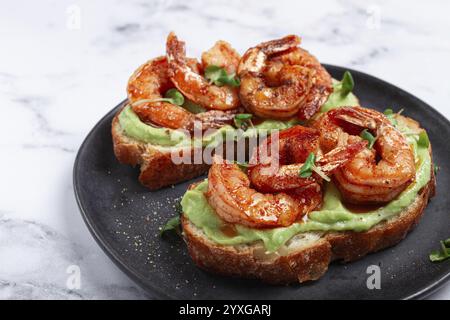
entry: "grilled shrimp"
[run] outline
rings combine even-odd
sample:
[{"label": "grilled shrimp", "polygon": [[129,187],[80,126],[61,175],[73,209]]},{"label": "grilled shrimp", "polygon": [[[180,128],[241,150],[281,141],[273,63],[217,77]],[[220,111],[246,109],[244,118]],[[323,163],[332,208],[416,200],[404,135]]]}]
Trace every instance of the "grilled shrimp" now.
[{"label": "grilled shrimp", "polygon": [[298,65],[309,69],[312,75],[312,84],[303,104],[299,109],[297,116],[301,119],[309,119],[315,114],[326,101],[333,90],[332,85],[331,76],[315,57],[305,50],[299,47],[284,54],[272,58],[268,65],[267,74],[274,74],[278,70],[282,71],[284,65]]},{"label": "grilled shrimp", "polygon": [[339,144],[362,139],[358,136],[363,129],[368,129],[376,138],[373,148],[364,150],[343,166],[335,171],[334,176],[335,183],[339,189],[345,201],[358,204],[383,203],[391,201],[401,193],[413,180],[416,172],[414,154],[404,135],[398,131],[382,113],[360,107],[345,107],[329,111],[314,125],[323,132],[322,145],[326,148],[333,147],[333,144]]},{"label": "grilled shrimp", "polygon": [[[164,127],[174,129],[185,129],[192,131],[196,122],[200,122],[203,129],[216,128],[232,121],[234,117],[233,113],[220,111],[210,111],[194,115],[182,107],[167,102],[157,101],[161,99],[164,92],[174,87],[168,73],[168,65],[166,57],[159,57],[149,61],[138,68],[129,79],[127,90],[128,94],[128,99],[134,111],[143,122],[154,124]],[[189,63],[193,69],[198,69],[196,61],[191,59]],[[142,99],[155,100],[154,102],[136,103]]]},{"label": "grilled shrimp", "polygon": [[238,68],[238,74],[241,80],[240,93],[241,101],[246,108],[261,117],[281,119],[286,119],[296,115],[301,119],[308,119],[317,112],[321,105],[325,102],[332,90],[331,77],[314,56],[298,47],[301,38],[291,35],[283,38],[263,43],[248,50],[242,58]]},{"label": "grilled shrimp", "polygon": [[[209,82],[196,70],[190,66],[186,58],[185,47],[185,42],[179,41],[174,33],[170,33],[167,39],[166,49],[169,66],[170,77],[175,85],[184,95],[195,103],[207,109],[224,110],[236,109],[240,104],[237,89],[229,86],[217,86]],[[239,59],[239,55],[231,47],[228,43],[221,41],[215,45],[212,49],[203,55],[202,59],[204,64],[212,64],[224,67],[228,70],[232,71],[236,69]]]},{"label": "grilled shrimp", "polygon": [[250,187],[250,181],[247,175],[239,168],[237,164],[225,162],[215,154],[208,176],[208,191],[206,194],[209,204],[214,208],[217,214],[226,222],[239,224],[254,228],[259,228],[283,226],[287,226],[293,223],[302,212],[300,203],[293,197],[285,193],[271,194],[263,194]]},{"label": "grilled shrimp", "polygon": [[[319,134],[318,130],[296,126],[279,133],[279,152],[262,156],[259,148],[270,148],[271,140],[264,142],[255,150],[250,163],[257,163],[250,167],[247,174],[240,170],[236,164],[224,163],[216,155],[209,173],[207,198],[210,204],[221,218],[230,223],[236,223],[256,228],[288,226],[301,217],[319,206],[322,200],[321,176],[316,175],[306,178],[300,178],[299,172],[309,154],[318,150]],[[366,146],[366,142],[359,142],[353,145],[338,148],[318,158],[316,165],[325,174],[329,174],[352,158],[358,152]],[[270,165],[275,161],[280,164],[273,169]]]},{"label": "grilled shrimp", "polygon": [[[260,192],[277,192],[295,189],[322,182],[321,178],[315,174],[308,178],[301,178],[299,175],[300,170],[310,153],[317,154],[316,167],[325,175],[331,175],[335,170],[349,161],[367,145],[367,141],[360,141],[350,144],[338,146],[325,154],[319,148],[319,141],[320,135],[319,131],[312,128],[308,128],[300,126],[295,126],[289,129],[279,132],[279,149],[277,154],[272,155],[270,146],[271,144],[270,137],[257,148],[255,149],[250,162],[253,165],[248,169],[248,174],[253,186]],[[264,152],[260,152],[261,145],[268,149]]]}]

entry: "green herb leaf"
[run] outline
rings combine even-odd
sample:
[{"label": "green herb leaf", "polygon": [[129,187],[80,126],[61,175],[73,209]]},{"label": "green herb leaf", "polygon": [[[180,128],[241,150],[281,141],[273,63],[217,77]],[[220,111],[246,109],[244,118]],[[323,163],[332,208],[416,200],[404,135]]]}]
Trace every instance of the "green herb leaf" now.
[{"label": "green herb leaf", "polygon": [[145,103],[166,102],[180,106],[183,105],[185,99],[181,92],[174,88],[170,89],[165,93],[164,98],[150,99],[144,99],[138,100],[132,103],[130,103],[131,106],[135,106],[140,105]]},{"label": "green herb leaf", "polygon": [[174,231],[178,230],[179,227],[181,223],[179,215],[168,220],[166,224],[161,228],[160,234],[161,236],[167,231],[176,230]]},{"label": "green herb leaf", "polygon": [[441,251],[433,251],[429,256],[430,261],[434,262],[438,262],[443,261],[449,258],[450,258],[450,248],[445,247],[449,245],[450,245],[450,239],[446,239],[448,240],[440,241],[441,249]]},{"label": "green herb leaf", "polygon": [[384,114],[395,128],[398,124],[398,122],[396,118],[395,119],[396,114],[394,112],[391,108],[389,108],[383,111]]},{"label": "green herb leaf", "polygon": [[[437,174],[440,169],[440,166],[438,166],[435,164],[433,164],[434,170],[434,175],[438,175]],[[445,240],[448,241],[449,241],[449,246],[450,244],[450,239]]]},{"label": "green herb leaf", "polygon": [[200,106],[189,100],[185,99],[185,100],[182,106],[184,108],[190,112],[194,114],[202,113],[203,112],[207,111],[206,109]]},{"label": "green herb leaf", "polygon": [[206,78],[207,79],[212,82],[216,84],[219,80],[221,78],[227,75],[224,69],[218,66],[214,65],[209,65],[211,66],[207,66],[204,73]]},{"label": "green herb leaf", "polygon": [[450,238],[445,240],[444,241],[444,245],[448,248],[450,248]]},{"label": "green herb leaf", "polygon": [[174,207],[175,207],[175,212],[179,215],[181,215],[183,211],[181,203],[181,201],[180,201],[176,203]]},{"label": "green herb leaf", "polygon": [[447,248],[444,241],[440,241],[441,249],[444,254],[450,256],[449,249],[447,249]]},{"label": "green herb leaf", "polygon": [[230,74],[224,83],[232,87],[236,87],[240,86],[240,79],[234,74]]},{"label": "green herb leaf", "polygon": [[205,78],[209,80],[211,82],[218,86],[228,85],[234,87],[236,87],[240,85],[240,81],[233,72],[233,74],[227,74],[226,70],[223,68],[218,66],[212,65],[209,66],[205,68]]},{"label": "green herb leaf", "polygon": [[368,149],[372,149],[375,142],[376,142],[377,138],[372,135],[367,129],[365,129],[361,132],[360,137],[363,139],[369,142],[368,146],[367,147]]},{"label": "green herb leaf", "polygon": [[308,156],[305,162],[301,168],[300,167],[299,176],[302,178],[307,178],[311,176],[313,171],[315,161],[315,157],[314,153],[311,152]]},{"label": "green herb leaf", "polygon": [[252,114],[236,114],[234,118],[234,123],[236,127],[241,129],[245,131],[247,130],[249,126],[253,126],[253,124],[251,121],[251,120],[253,116]]},{"label": "green herb leaf", "polygon": [[390,108],[388,108],[383,111],[383,112],[386,116],[393,115],[394,113],[392,109]]},{"label": "green herb leaf", "polygon": [[433,251],[429,256],[430,261],[434,262],[438,262],[443,261],[449,258],[450,256],[447,256],[440,251]]},{"label": "green herb leaf", "polygon": [[240,162],[236,161],[235,163],[237,164],[242,171],[246,172],[247,170],[250,166],[250,164],[246,162]]},{"label": "green herb leaf", "polygon": [[419,135],[418,141],[418,145],[423,147],[428,148],[430,143],[429,138],[425,130],[422,130]]},{"label": "green herb leaf", "polygon": [[179,106],[183,105],[185,99],[181,92],[174,88],[172,88],[167,91],[164,96],[169,101],[166,101]]},{"label": "green herb leaf", "polygon": [[235,119],[242,120],[247,120],[252,118],[254,116],[251,114],[236,114],[235,117]]},{"label": "green herb leaf", "polygon": [[343,96],[347,96],[353,89],[355,84],[352,76],[350,72],[349,71],[345,71],[342,79],[341,82],[342,89],[341,94]]}]

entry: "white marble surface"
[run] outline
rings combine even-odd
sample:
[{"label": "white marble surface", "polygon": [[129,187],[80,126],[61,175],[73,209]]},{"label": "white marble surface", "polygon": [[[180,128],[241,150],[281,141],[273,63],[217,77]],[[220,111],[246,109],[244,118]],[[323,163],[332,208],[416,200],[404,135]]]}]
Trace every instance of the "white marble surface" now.
[{"label": "white marble surface", "polygon": [[[0,2],[0,106],[3,119],[0,129],[1,158],[0,163],[0,298],[86,298],[147,298],[144,294],[112,264],[90,236],[77,209],[72,188],[72,168],[77,149],[90,129],[103,115],[124,98],[127,78],[138,65],[149,58],[163,53],[166,34],[173,29],[188,45],[188,53],[197,56],[217,39],[229,40],[240,52],[259,42],[291,33],[303,36],[303,45],[325,62],[355,68],[382,78],[416,95],[450,118],[450,90],[447,78],[450,71],[449,11],[450,1],[294,1],[206,1],[117,1],[29,1],[17,0]],[[69,265],[79,265],[81,272],[81,290],[69,290],[66,285]],[[450,284],[431,297],[450,299]]]}]

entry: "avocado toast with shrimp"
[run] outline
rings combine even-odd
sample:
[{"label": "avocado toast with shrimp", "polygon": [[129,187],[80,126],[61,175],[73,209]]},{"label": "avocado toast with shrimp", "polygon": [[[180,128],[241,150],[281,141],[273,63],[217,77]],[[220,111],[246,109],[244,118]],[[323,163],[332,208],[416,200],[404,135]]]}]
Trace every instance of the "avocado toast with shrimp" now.
[{"label": "avocado toast with shrimp", "polygon": [[[285,284],[319,279],[326,271],[333,260],[350,261],[357,260],[365,255],[394,245],[401,241],[418,222],[429,200],[435,193],[435,180],[430,143],[426,133],[416,121],[388,110],[383,114],[374,110],[357,107],[343,107],[320,114],[311,122],[310,127],[316,129],[317,141],[305,137],[305,130],[297,130],[297,136],[292,140],[305,145],[292,147],[287,152],[294,156],[279,165],[279,169],[270,171],[263,177],[254,173],[261,170],[261,164],[255,153],[248,169],[243,171],[229,163],[217,160],[212,166],[208,179],[190,187],[181,201],[182,207],[181,223],[184,238],[193,261],[202,269],[224,275],[259,279],[270,283]],[[335,167],[324,171],[327,164],[319,161],[336,148],[348,149],[337,163],[328,157]],[[275,203],[258,211],[262,197],[287,197],[282,206]],[[366,141],[364,148],[357,151],[349,146]],[[280,138],[280,160],[286,151]],[[226,174],[228,179],[216,179]],[[260,183],[265,177],[270,183]],[[258,188],[266,192],[261,196]],[[231,180],[229,170],[235,175]]]},{"label": "avocado toast with shrimp", "polygon": [[[331,77],[314,56],[299,47],[300,37],[290,36],[260,44],[248,51],[243,59],[226,41],[219,41],[211,48],[202,54],[201,61],[186,57],[185,44],[176,37],[174,33],[169,33],[166,44],[166,55],[152,59],[139,67],[129,79],[127,89],[128,102],[114,117],[111,130],[116,158],[122,163],[140,167],[139,182],[152,190],[191,179],[207,172],[210,164],[202,160],[206,148],[213,149],[227,141],[258,136],[260,132],[285,129],[312,117],[322,105],[358,105],[358,100],[350,91],[344,93],[341,82],[332,82]],[[275,105],[284,105],[283,110],[271,107]],[[239,136],[238,131],[243,128],[245,132]]]},{"label": "avocado toast with shrimp", "polygon": [[[236,69],[240,58],[237,52],[226,42],[218,42],[208,51],[203,54],[201,64],[195,59],[186,58],[184,45],[172,32],[167,39],[167,55],[150,60],[138,68],[130,78],[127,86],[128,104],[117,113],[112,123],[112,133],[115,156],[122,163],[140,166],[141,172],[139,178],[140,182],[152,190],[193,178],[206,172],[208,165],[202,162],[196,164],[193,160],[194,154],[203,151],[205,141],[194,141],[190,137],[198,125],[200,132],[215,129],[222,129],[208,137],[211,140],[230,129],[238,106],[238,96],[236,86],[215,86],[206,82],[198,73],[213,62],[230,72]],[[205,94],[200,104],[194,103],[196,90],[206,90],[213,93]],[[187,157],[192,160],[177,164],[172,160],[174,156],[180,159]],[[190,80],[181,83],[183,76]]]},{"label": "avocado toast with shrimp", "polygon": [[[372,252],[394,245],[403,239],[418,221],[435,189],[435,181],[430,144],[427,134],[416,121],[388,109],[384,114],[361,106],[352,92],[354,82],[348,71],[340,82],[333,79],[315,57],[299,46],[300,38],[292,35],[259,44],[247,50],[242,57],[226,42],[220,41],[202,55],[201,61],[186,57],[185,44],[172,33],[167,38],[166,55],[150,60],[135,71],[127,84],[128,102],[111,123],[115,154],[120,162],[141,166],[140,182],[152,190],[193,178],[208,172],[208,179],[192,185],[183,197],[181,219],[182,233],[194,262],[203,269],[225,275],[260,279],[267,282],[284,284],[318,279],[325,273],[332,260],[352,261]],[[239,163],[216,152],[216,148],[229,141],[262,135],[263,131],[271,134],[257,146],[245,149],[249,163]],[[204,161],[203,152],[209,148],[212,152],[212,164]],[[195,161],[200,153],[200,162]]]}]

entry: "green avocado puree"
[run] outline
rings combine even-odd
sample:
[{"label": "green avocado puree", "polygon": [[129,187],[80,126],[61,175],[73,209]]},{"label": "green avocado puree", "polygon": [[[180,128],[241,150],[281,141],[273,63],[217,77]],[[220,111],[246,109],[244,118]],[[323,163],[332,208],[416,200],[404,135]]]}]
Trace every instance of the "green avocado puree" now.
[{"label": "green avocado puree", "polygon": [[[297,222],[289,226],[265,230],[248,228],[240,225],[235,226],[236,232],[231,236],[222,232],[224,223],[216,214],[205,198],[204,193],[207,189],[207,180],[202,181],[195,189],[187,191],[182,199],[181,204],[186,217],[195,225],[203,230],[207,237],[219,244],[226,245],[246,244],[261,240],[268,252],[274,252],[294,236],[302,232],[317,231],[339,231],[350,230],[359,232],[367,230],[375,225],[396,215],[413,202],[419,191],[430,181],[431,160],[427,146],[420,144],[418,135],[408,135],[408,140],[414,149],[417,169],[415,181],[394,200],[385,206],[366,213],[354,213],[343,205],[339,191],[331,182],[326,185],[323,204],[321,209],[310,213],[306,221]],[[402,124],[399,128],[402,131],[409,129]]]},{"label": "green avocado puree", "polygon": [[158,145],[165,146],[173,146],[181,143],[187,139],[186,135],[179,131],[163,128],[159,128],[148,125],[141,121],[139,118],[129,105],[127,105],[118,116],[120,126],[126,135],[128,136],[144,142],[151,142]]},{"label": "green avocado puree", "polygon": [[237,129],[229,125],[224,126],[210,134],[205,136],[204,135],[200,142],[190,138],[181,131],[164,128],[160,128],[145,124],[139,118],[134,112],[130,106],[126,106],[118,117],[121,128],[126,135],[140,141],[163,147],[182,147],[190,144],[214,147],[214,145],[226,139],[249,137],[256,136],[259,132],[264,131],[268,133],[273,130],[279,130],[286,129],[298,123],[300,123],[295,119],[287,121],[275,120],[266,120],[246,130],[239,133]]},{"label": "green avocado puree", "polygon": [[320,110],[322,112],[326,112],[334,108],[345,106],[358,106],[359,102],[357,98],[353,93],[349,93],[346,95],[342,95],[342,86],[341,82],[334,79],[332,79],[333,91],[330,95],[327,100],[322,106]]}]

